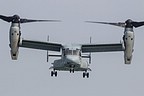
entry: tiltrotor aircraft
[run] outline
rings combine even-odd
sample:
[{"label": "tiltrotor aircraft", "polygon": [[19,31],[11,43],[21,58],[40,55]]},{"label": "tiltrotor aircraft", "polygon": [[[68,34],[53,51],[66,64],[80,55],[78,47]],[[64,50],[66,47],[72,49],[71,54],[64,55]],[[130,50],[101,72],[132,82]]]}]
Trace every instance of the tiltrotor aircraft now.
[{"label": "tiltrotor aircraft", "polygon": [[[57,76],[57,70],[60,71],[70,71],[70,73],[74,73],[76,71],[83,71],[83,77],[89,77],[89,75],[88,71],[92,71],[91,70],[89,67],[89,63],[91,63],[91,53],[94,52],[104,52],[119,51],[123,51],[123,45],[122,43],[106,44],[75,44],[65,45],[57,43],[39,41],[27,40],[21,38],[20,25],[20,23],[34,22],[49,21],[58,21],[56,20],[36,20],[26,19],[22,19],[17,15],[11,16],[9,17],[0,15],[0,19],[5,20],[3,21],[11,22],[10,33],[10,42],[11,54],[12,60],[17,60],[19,47],[30,48],[43,50],[50,51],[60,52],[60,55],[53,55],[55,54],[49,55],[48,53],[47,58],[47,62],[49,56],[62,57],[59,59],[55,60],[52,64],[53,66],[49,68],[52,69],[51,74],[51,76]],[[89,58],[89,62],[83,59],[85,58]],[[89,55],[85,55],[82,53],[89,53]]]},{"label": "tiltrotor aircraft", "polygon": [[[125,27],[124,44],[120,42],[121,43],[105,44],[91,44],[93,43],[87,44],[74,44],[66,45],[58,43],[55,43],[47,41],[38,41],[22,39],[21,36],[20,27],[20,23],[34,22],[51,21],[58,21],[56,20],[36,20],[26,19],[22,19],[17,15],[12,16],[8,17],[6,16],[0,15],[0,19],[5,20],[3,21],[11,22],[10,33],[10,42],[11,54],[12,60],[17,60],[18,58],[18,53],[19,47],[29,48],[43,50],[49,51],[55,52],[59,52],[61,54],[56,55],[52,54],[52,55],[47,54],[47,62],[49,56],[60,57],[62,58],[56,60],[55,59],[50,68],[51,70],[52,68],[51,75],[52,76],[57,76],[57,71],[70,71],[68,72],[73,73],[76,71],[83,71],[83,77],[89,77],[89,72],[87,72],[92,70],[89,67],[90,62],[91,64],[91,53],[94,52],[109,52],[120,51],[124,51],[125,53],[124,57],[126,58],[125,61],[126,64],[129,64],[131,60],[133,48],[134,38],[133,30],[133,26],[138,27],[143,25],[143,22],[136,23],[132,24],[132,21],[129,20],[125,23],[107,23],[109,24],[116,25],[120,26]],[[88,62],[83,58],[88,58],[89,60],[89,62]],[[85,55],[85,53],[88,53],[88,55]],[[104,22],[100,22],[98,23],[102,23]]]},{"label": "tiltrotor aircraft", "polygon": [[101,22],[89,21],[85,21],[89,23],[94,23],[107,24],[121,27],[125,28],[123,37],[124,45],[124,56],[125,64],[131,64],[132,58],[132,54],[134,50],[133,46],[134,48],[134,36],[135,38],[134,34],[133,27],[138,28],[136,27],[140,27],[144,25],[144,24],[143,20],[142,22],[131,21],[133,20],[129,19],[124,22],[113,23],[105,22]]}]

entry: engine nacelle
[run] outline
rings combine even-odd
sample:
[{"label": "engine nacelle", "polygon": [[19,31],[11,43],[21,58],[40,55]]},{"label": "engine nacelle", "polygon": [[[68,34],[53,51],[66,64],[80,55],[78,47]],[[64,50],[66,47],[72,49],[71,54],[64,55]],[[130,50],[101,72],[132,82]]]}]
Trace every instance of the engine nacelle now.
[{"label": "engine nacelle", "polygon": [[125,64],[131,64],[132,58],[133,49],[134,45],[134,34],[131,30],[130,32],[127,28],[128,31],[126,31],[124,37],[123,36],[124,44],[125,48],[124,55]]},{"label": "engine nacelle", "polygon": [[21,36],[19,24],[17,23],[12,23],[11,27],[10,28],[10,35],[9,33],[10,39],[10,44],[11,52],[10,50],[12,60],[17,60],[18,56],[18,52],[20,40],[20,34]]}]

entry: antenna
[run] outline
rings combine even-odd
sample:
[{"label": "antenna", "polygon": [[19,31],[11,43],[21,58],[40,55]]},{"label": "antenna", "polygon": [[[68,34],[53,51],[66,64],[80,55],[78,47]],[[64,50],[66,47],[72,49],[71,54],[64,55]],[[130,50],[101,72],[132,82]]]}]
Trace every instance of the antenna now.
[{"label": "antenna", "polygon": [[92,37],[90,35],[90,45],[92,41]]},{"label": "antenna", "polygon": [[[49,54],[47,49],[47,63],[49,60]],[[47,42],[49,42],[49,34],[47,37]]]},{"label": "antenna", "polygon": [[[91,51],[89,54],[89,64],[91,64]],[[90,35],[90,45],[92,41],[92,37]]]}]

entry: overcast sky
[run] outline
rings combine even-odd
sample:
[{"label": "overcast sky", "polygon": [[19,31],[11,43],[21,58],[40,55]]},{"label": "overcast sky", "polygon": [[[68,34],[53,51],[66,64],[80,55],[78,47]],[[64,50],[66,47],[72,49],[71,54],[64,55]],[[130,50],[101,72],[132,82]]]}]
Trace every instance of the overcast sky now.
[{"label": "overcast sky", "polygon": [[[75,72],[73,75],[68,72],[58,72],[58,78],[51,77],[49,68],[51,64],[56,58],[51,58],[48,64],[46,61],[46,51],[35,50],[29,49],[20,48],[19,53],[19,57],[17,61],[12,61],[10,56],[9,39],[9,30],[10,24],[1,20],[0,21],[0,54],[0,96],[90,96],[144,96],[144,65],[143,61],[144,47],[143,41],[144,31],[144,27],[142,27],[135,29],[135,43],[132,64],[130,65],[125,65],[124,62],[123,52],[103,53],[94,53],[92,56],[92,63],[90,67],[92,70],[90,73],[90,79],[82,78],[82,72]],[[64,22],[56,23],[37,23],[25,24],[21,25],[22,37],[28,39],[46,41],[49,34],[50,38],[50,41],[54,42],[65,43],[63,44],[76,43],[80,44],[83,43],[89,43],[89,37],[92,36],[92,43],[119,43],[122,38],[124,29],[118,27],[106,25],[90,24],[83,22],[88,20],[99,21],[106,21],[113,22],[124,21],[130,18],[137,21],[144,21],[144,15],[143,11],[144,7],[144,0],[1,0],[0,7],[0,14],[10,16],[16,14],[20,15],[22,18],[39,19],[52,19],[61,20]]]}]

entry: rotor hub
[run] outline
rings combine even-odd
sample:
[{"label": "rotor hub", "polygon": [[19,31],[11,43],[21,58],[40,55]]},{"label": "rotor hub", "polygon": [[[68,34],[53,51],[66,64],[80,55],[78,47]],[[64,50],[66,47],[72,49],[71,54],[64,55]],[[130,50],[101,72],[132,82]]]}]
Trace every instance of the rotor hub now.
[{"label": "rotor hub", "polygon": [[134,22],[130,19],[129,19],[125,21],[126,27],[127,28],[133,28],[132,22]]},{"label": "rotor hub", "polygon": [[20,17],[17,15],[13,15],[12,20],[13,23],[20,23]]}]

